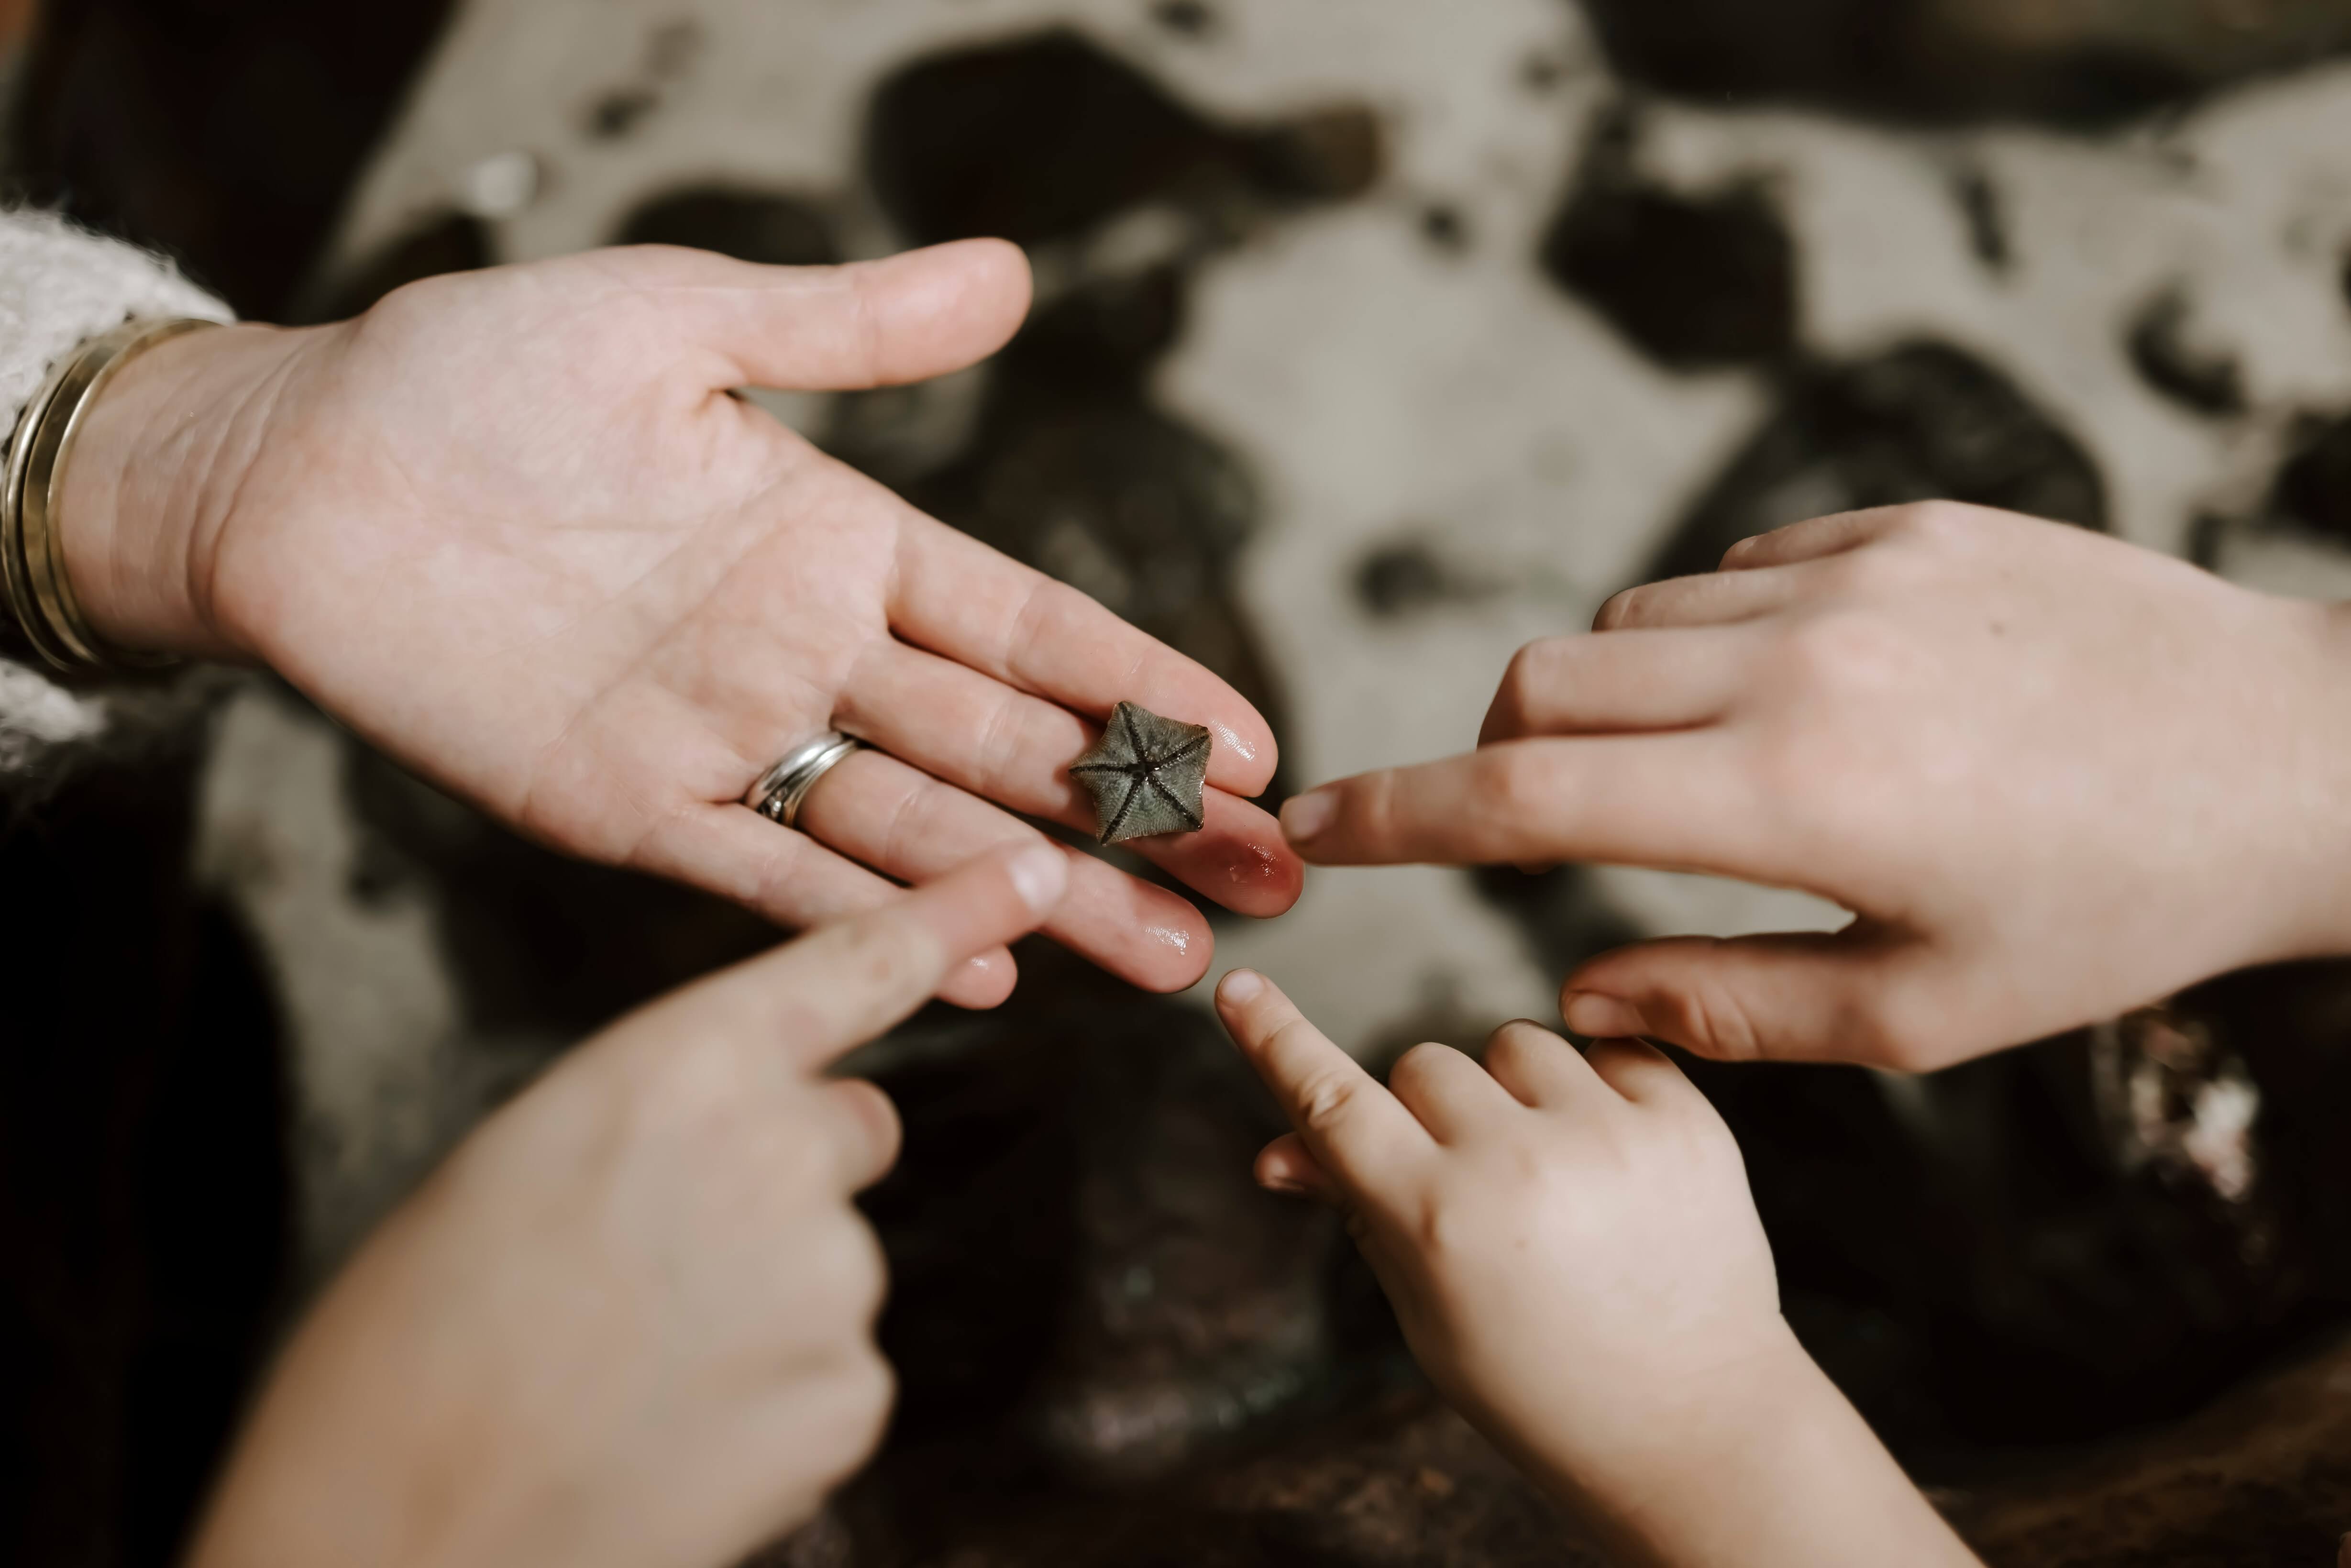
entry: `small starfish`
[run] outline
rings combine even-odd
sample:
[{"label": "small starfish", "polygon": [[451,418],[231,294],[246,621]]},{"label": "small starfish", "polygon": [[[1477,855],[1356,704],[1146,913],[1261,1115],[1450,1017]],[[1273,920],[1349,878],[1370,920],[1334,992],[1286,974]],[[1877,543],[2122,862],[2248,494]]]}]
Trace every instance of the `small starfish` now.
[{"label": "small starfish", "polygon": [[1141,837],[1202,831],[1205,825],[1203,795],[1212,738],[1207,728],[1166,719],[1128,702],[1120,702],[1101,740],[1068,769],[1095,798],[1100,843],[1109,845]]}]

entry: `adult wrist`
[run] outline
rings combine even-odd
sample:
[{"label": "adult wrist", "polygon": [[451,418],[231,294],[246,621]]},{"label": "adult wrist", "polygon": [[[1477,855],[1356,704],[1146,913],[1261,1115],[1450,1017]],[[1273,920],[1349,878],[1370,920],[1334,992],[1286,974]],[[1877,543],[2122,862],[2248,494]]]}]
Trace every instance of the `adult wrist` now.
[{"label": "adult wrist", "polygon": [[211,597],[213,556],[241,480],[263,435],[275,384],[302,334],[257,326],[229,326],[162,341],[122,366],[86,403],[68,458],[58,475],[54,526],[67,578],[90,627],[109,644],[139,653],[230,659],[247,655],[242,638],[218,616]]}]

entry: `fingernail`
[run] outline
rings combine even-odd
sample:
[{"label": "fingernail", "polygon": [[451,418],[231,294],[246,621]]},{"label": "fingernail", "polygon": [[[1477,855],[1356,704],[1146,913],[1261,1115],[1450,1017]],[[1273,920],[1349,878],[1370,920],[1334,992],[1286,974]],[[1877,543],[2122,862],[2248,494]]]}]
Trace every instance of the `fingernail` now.
[{"label": "fingernail", "polygon": [[1639,1036],[1646,1029],[1638,1009],[1618,998],[1591,992],[1569,992],[1562,1001],[1563,1020],[1571,1032],[1594,1039],[1610,1039]]},{"label": "fingernail", "polygon": [[1017,892],[1032,915],[1041,918],[1058,905],[1066,892],[1069,875],[1067,859],[1058,848],[1041,844],[1024,849],[1008,863],[1007,872]]},{"label": "fingernail", "polygon": [[1261,1178],[1259,1184],[1266,1191],[1291,1197],[1303,1197],[1311,1195],[1311,1189],[1305,1185],[1284,1178]]},{"label": "fingernail", "polygon": [[1280,813],[1280,821],[1286,837],[1294,843],[1310,840],[1326,829],[1335,816],[1338,803],[1334,792],[1322,790],[1293,798],[1285,803]]},{"label": "fingernail", "polygon": [[1244,1005],[1260,994],[1266,985],[1261,976],[1247,969],[1235,969],[1225,976],[1217,988],[1218,1000],[1236,1005]]}]

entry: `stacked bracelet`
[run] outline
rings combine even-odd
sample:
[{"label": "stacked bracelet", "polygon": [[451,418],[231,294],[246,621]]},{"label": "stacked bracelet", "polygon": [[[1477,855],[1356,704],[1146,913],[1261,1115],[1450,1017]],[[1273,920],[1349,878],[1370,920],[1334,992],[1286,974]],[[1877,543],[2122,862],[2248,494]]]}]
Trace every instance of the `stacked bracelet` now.
[{"label": "stacked bracelet", "polygon": [[115,373],[142,351],[165,340],[214,323],[193,319],[137,320],[88,341],[66,356],[19,418],[10,444],[0,501],[0,601],[19,635],[48,664],[60,671],[154,668],[172,662],[168,658],[134,653],[110,646],[90,628],[68,577],[57,524],[63,476],[86,411]]}]

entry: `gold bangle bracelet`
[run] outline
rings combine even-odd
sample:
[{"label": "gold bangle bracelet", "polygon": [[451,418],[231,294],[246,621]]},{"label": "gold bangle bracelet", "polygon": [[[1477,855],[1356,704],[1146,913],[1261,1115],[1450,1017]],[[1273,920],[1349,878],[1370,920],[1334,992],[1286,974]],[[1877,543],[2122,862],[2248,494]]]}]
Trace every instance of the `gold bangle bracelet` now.
[{"label": "gold bangle bracelet", "polygon": [[62,480],[87,410],[116,372],[146,350],[178,336],[217,324],[202,319],[136,320],[86,342],[64,358],[18,419],[9,449],[0,502],[0,596],[24,640],[50,665],[62,672],[153,669],[177,662],[171,657],[121,650],[102,640],[89,623],[67,574],[57,519]]}]

